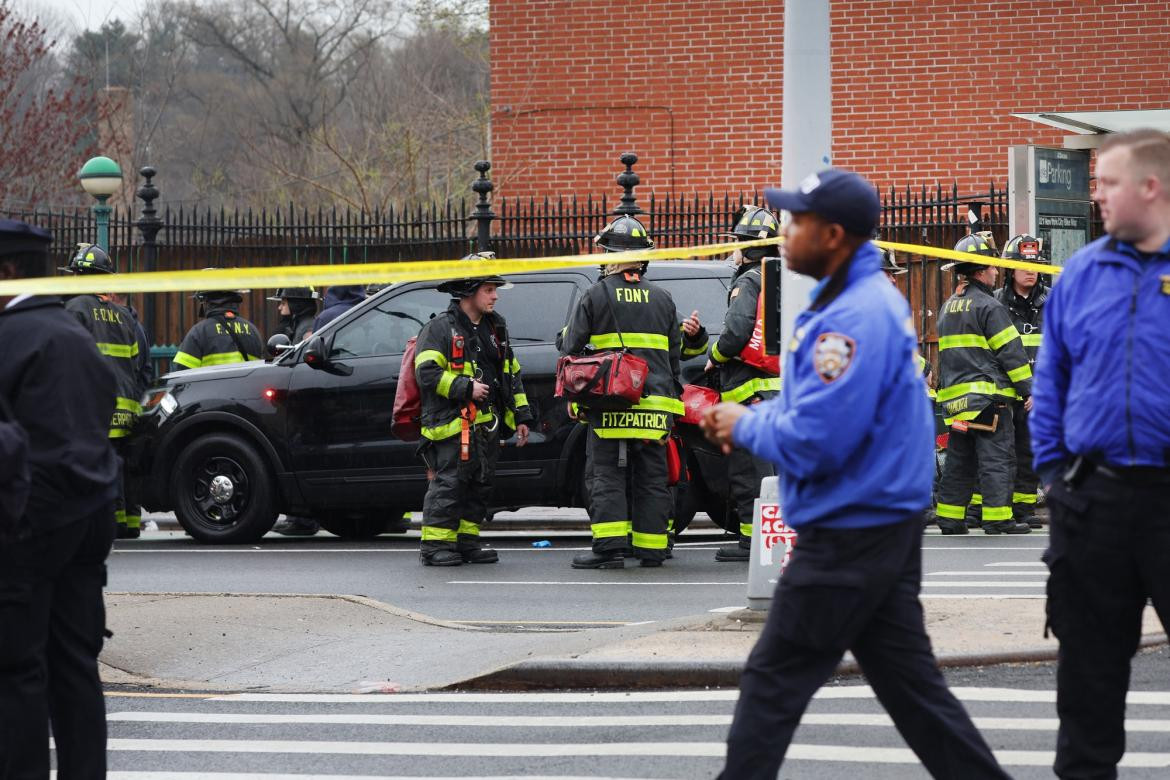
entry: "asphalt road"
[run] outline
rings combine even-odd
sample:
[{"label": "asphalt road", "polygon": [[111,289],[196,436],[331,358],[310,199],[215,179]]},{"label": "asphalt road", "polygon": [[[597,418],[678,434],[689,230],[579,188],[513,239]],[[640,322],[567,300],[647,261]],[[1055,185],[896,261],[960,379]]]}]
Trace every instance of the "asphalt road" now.
[{"label": "asphalt road", "polygon": [[[604,778],[712,778],[718,771],[737,693],[733,690],[651,692],[502,694],[276,695],[242,694],[226,696],[108,693],[111,778],[164,777],[170,780],[379,777]],[[928,777],[860,678],[842,678],[823,689],[806,713],[780,778],[830,780],[857,775],[872,780],[902,780]],[[946,677],[1011,776],[1023,780],[1049,779],[1056,728],[1052,664],[950,670]],[[1128,751],[1122,777],[1139,779],[1167,777],[1170,759],[1165,734],[1170,728],[1169,652],[1163,648],[1139,655],[1135,662],[1128,715]]]},{"label": "asphalt road", "polygon": [[[566,622],[583,626],[668,619],[742,607],[745,603],[746,564],[715,562],[714,550],[728,540],[697,528],[680,536],[673,559],[660,569],[574,570],[569,566],[572,556],[589,548],[588,532],[559,530],[488,532],[483,538],[500,551],[500,564],[438,568],[421,566],[417,557],[418,535],[380,537],[372,542],[347,542],[325,533],[309,538],[288,538],[271,534],[255,546],[218,547],[198,544],[178,531],[151,531],[138,540],[119,540],[110,559],[110,591],[151,592],[317,593],[362,595],[446,620],[510,624]],[[932,529],[924,538],[924,598],[1042,598],[1046,571],[1039,559],[1048,539],[1045,530],[1022,536],[987,536],[977,532],[962,537],[941,537]],[[546,549],[533,547],[534,542],[547,540],[553,545]]]}]

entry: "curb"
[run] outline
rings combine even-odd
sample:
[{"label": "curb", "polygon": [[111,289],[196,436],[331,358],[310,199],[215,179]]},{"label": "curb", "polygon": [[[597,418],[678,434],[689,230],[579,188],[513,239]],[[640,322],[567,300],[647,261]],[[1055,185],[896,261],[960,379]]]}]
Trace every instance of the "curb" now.
[{"label": "curb", "polygon": [[[532,659],[442,688],[446,691],[473,690],[510,690],[514,691],[564,689],[736,688],[745,664],[739,661],[707,662],[647,662],[634,660]],[[993,653],[956,653],[938,656],[939,668],[960,668],[1021,663],[1051,662],[1057,660],[1057,649],[1045,647]],[[849,676],[862,674],[857,661],[849,660],[838,664],[834,676]],[[1166,633],[1143,636],[1138,649],[1169,644]]]}]

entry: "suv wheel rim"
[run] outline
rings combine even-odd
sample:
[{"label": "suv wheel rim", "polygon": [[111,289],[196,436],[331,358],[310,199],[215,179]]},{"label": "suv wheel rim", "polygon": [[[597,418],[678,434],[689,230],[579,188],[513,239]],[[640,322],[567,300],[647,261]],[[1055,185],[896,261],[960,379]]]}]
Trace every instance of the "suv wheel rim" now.
[{"label": "suv wheel rim", "polygon": [[236,523],[247,504],[249,483],[246,471],[235,460],[225,457],[211,457],[206,460],[194,476],[191,497],[199,513],[200,521],[213,526],[228,526]]}]

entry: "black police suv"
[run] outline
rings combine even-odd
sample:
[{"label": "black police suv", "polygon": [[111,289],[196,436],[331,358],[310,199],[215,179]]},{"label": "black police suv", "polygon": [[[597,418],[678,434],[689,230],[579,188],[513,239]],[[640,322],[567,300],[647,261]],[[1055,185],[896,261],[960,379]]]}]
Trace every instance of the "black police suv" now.
[{"label": "black police suv", "polygon": [[[146,394],[131,467],[141,480],[144,507],[153,511],[174,511],[183,527],[196,539],[210,543],[255,542],[272,528],[279,512],[317,518],[325,529],[347,538],[369,538],[388,531],[404,531],[403,512],[420,508],[427,486],[426,472],[416,455],[417,443],[398,440],[391,433],[392,407],[404,346],[430,318],[446,309],[449,299],[430,283],[404,283],[386,287],[274,360],[174,372],[161,377]],[[513,287],[502,290],[496,309],[505,317],[535,420],[526,448],[507,441],[496,469],[496,509],[530,506],[584,506],[582,481],[586,427],[569,418],[565,402],[554,398],[556,337],[582,293],[596,280],[596,270],[584,268],[509,275]],[[696,309],[712,337],[720,332],[733,267],[723,262],[652,263],[647,278],[669,289],[683,317]],[[675,525],[684,526],[699,508],[722,524],[726,522],[726,487],[721,456],[703,443],[694,425],[678,425],[686,431],[690,483],[679,494]],[[697,380],[707,359],[702,355],[684,363],[684,382]]]}]

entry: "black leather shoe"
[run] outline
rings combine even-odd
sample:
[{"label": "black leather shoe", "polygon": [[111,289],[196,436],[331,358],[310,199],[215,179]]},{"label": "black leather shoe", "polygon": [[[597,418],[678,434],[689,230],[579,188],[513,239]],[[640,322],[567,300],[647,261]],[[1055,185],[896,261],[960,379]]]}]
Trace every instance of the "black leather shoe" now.
[{"label": "black leather shoe", "polygon": [[118,525],[116,532],[116,539],[136,539],[140,537],[141,533],[141,528],[133,528],[123,525]]},{"label": "black leather shoe", "polygon": [[715,555],[715,560],[721,562],[750,562],[750,549],[742,547],[739,543],[732,545],[726,545],[719,548]]},{"label": "black leather shoe", "polygon": [[941,521],[939,525],[942,535],[965,535],[969,533],[969,530],[965,523],[961,523],[956,525],[944,525]]},{"label": "black leather shoe", "polygon": [[499,559],[498,553],[492,548],[480,547],[460,549],[459,552],[464,563],[483,564],[497,563]]},{"label": "black leather shoe", "polygon": [[640,561],[640,566],[648,568],[661,567],[663,566],[663,561],[658,559],[641,558]]},{"label": "black leather shoe", "polygon": [[624,556],[622,552],[595,553],[591,552],[578,555],[574,557],[571,566],[576,569],[609,569],[624,568]]},{"label": "black leather shoe", "polygon": [[1032,529],[1025,523],[1018,523],[1014,521],[1002,521],[1004,522],[984,523],[983,528],[984,533],[989,535],[1008,534],[1016,535],[1030,533]]},{"label": "black leather shoe", "polygon": [[430,552],[426,552],[420,553],[420,560],[423,565],[430,566],[458,566],[462,564],[464,559],[460,553],[454,550],[444,549]]}]

